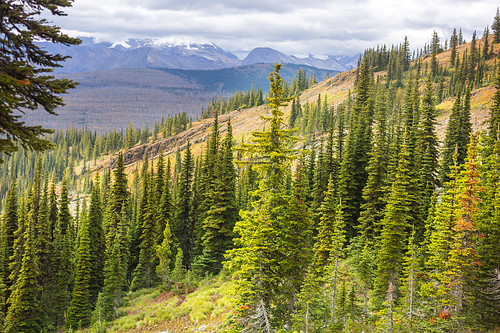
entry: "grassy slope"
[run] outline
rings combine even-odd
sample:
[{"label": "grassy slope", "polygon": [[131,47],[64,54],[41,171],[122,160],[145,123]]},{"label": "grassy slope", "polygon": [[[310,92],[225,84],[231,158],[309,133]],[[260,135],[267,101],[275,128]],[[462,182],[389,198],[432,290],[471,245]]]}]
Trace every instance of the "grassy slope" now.
[{"label": "grassy slope", "polygon": [[[128,295],[126,304],[122,310],[124,315],[111,323],[110,329],[123,332],[178,332],[194,330],[203,325],[207,325],[207,331],[211,332],[213,327],[222,322],[222,313],[228,311],[231,300],[229,294],[232,287],[231,282],[215,281],[201,281],[198,288],[194,290],[181,290],[177,293],[163,292],[158,289],[152,289],[142,290]],[[312,87],[300,96],[301,103],[315,102],[319,95],[328,97],[328,104],[333,106],[338,104],[347,97],[349,90],[353,91],[354,77],[354,71],[339,74]],[[225,131],[225,122],[230,116],[235,139],[238,143],[243,139],[247,142],[253,130],[263,128],[265,123],[258,117],[266,112],[266,105],[254,108],[236,111],[221,117],[222,131]],[[193,129],[179,134],[176,139],[168,146],[164,147],[167,154],[172,156],[177,146],[183,146],[187,141],[194,142],[193,151],[195,155],[200,154],[206,145],[205,141],[211,130],[210,124],[211,120],[207,119],[193,124]],[[472,92],[472,117],[476,128],[484,128],[491,104],[491,98],[496,90],[491,86],[486,86]],[[445,100],[437,106],[439,113],[437,129],[440,138],[444,138],[444,132],[453,102],[452,98]],[[450,50],[441,53],[438,57],[440,64],[445,64],[449,60]],[[94,169],[106,167],[111,157],[103,157]],[[129,174],[138,166],[139,161],[135,161],[127,166]],[[460,54],[470,45],[466,44],[459,47]],[[290,111],[290,105],[284,109],[285,119]],[[495,45],[495,52],[499,51],[500,45]],[[383,71],[374,75],[385,75]],[[423,62],[429,62],[430,67],[430,57]],[[490,60],[492,66],[495,59]]]}]

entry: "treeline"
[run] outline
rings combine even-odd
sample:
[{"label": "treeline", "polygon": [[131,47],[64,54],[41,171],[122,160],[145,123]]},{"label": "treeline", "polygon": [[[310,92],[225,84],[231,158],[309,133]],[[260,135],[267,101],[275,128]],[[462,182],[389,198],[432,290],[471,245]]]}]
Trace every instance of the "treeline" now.
[{"label": "treeline", "polygon": [[[68,189],[68,175],[63,173],[60,194],[57,189],[54,171],[45,166],[46,155],[39,154],[33,175],[26,190],[20,191],[13,176],[7,197],[1,226],[2,236],[0,263],[0,299],[3,305],[2,330],[6,332],[24,332],[54,331],[60,327],[75,328],[88,326],[92,322],[95,330],[103,329],[104,321],[117,317],[124,292],[163,283],[168,284],[184,276],[186,271],[217,273],[222,268],[223,254],[232,246],[233,226],[238,216],[237,201],[248,200],[236,195],[236,169],[233,163],[231,124],[227,122],[225,138],[220,137],[216,119],[205,155],[195,160],[188,143],[182,158],[180,149],[176,154],[178,158],[173,165],[160,156],[154,166],[146,154],[142,169],[133,175],[131,191],[120,153],[113,175],[107,171],[93,179],[90,199],[78,200],[76,211],[70,212],[70,193]],[[72,133],[83,134],[78,131],[66,131],[66,138],[72,137]]]},{"label": "treeline", "polygon": [[[87,127],[79,129],[71,127],[65,130],[61,129],[52,134],[48,138],[53,145],[53,149],[42,155],[43,173],[49,175],[56,184],[60,184],[65,174],[67,179],[69,189],[73,192],[79,192],[85,194],[91,194],[92,182],[90,169],[101,156],[115,153],[119,150],[130,148],[137,144],[151,142],[177,134],[191,127],[192,117],[187,117],[186,112],[173,115],[167,115],[166,120],[163,116],[160,123],[155,121],[152,132],[147,125],[143,129],[134,127],[130,121],[126,130],[110,130],[100,135],[95,131],[90,131]],[[2,154],[4,163],[0,164],[0,197],[4,202],[8,188],[12,185],[13,178],[18,180],[17,186],[20,191],[24,191],[28,188],[36,170],[37,153],[21,150],[10,155]],[[0,208],[6,207],[1,203]]]},{"label": "treeline", "polygon": [[[213,118],[215,113],[220,115],[228,113],[235,110],[259,106],[265,104],[267,96],[265,98],[260,86],[255,90],[252,84],[250,91],[246,90],[242,92],[237,91],[231,96],[229,98],[214,96],[206,107],[202,107],[201,114],[201,119]],[[311,86],[318,83],[315,74],[310,75],[307,78],[307,71],[300,68],[292,80],[291,84],[283,83],[283,87],[285,96],[297,95],[306,90]]]}]

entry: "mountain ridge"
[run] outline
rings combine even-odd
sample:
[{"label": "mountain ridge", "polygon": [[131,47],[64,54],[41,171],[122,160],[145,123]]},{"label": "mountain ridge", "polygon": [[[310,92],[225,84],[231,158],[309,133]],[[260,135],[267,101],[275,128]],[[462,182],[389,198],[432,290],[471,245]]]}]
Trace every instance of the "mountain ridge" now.
[{"label": "mountain ridge", "polygon": [[50,53],[55,53],[70,57],[58,68],[53,69],[55,73],[72,73],[121,68],[160,68],[198,70],[214,70],[256,64],[280,62],[299,65],[305,65],[328,70],[345,71],[357,66],[358,55],[350,56],[327,55],[324,59],[317,58],[311,55],[305,58],[292,55],[288,55],[268,47],[259,47],[254,49],[243,59],[237,58],[234,54],[225,51],[213,43],[196,44],[192,43],[170,43],[159,40],[137,39],[130,39],[126,41],[113,43],[105,42],[96,43],[92,38],[82,38],[82,45],[67,46],[45,42],[40,42],[36,44]]}]

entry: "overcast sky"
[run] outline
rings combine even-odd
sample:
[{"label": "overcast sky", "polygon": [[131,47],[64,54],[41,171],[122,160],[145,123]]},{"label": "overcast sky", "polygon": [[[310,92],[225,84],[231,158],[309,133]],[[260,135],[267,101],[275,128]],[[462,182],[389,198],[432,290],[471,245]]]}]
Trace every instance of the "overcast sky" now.
[{"label": "overcast sky", "polygon": [[365,48],[384,44],[388,45],[400,43],[407,35],[412,49],[419,48],[429,41],[435,29],[443,41],[451,35],[453,28],[462,28],[465,37],[468,42],[474,29],[480,37],[485,27],[491,25],[499,2],[491,0],[444,0],[422,0],[416,1],[394,0],[377,1],[373,0],[332,1],[324,0],[219,0],[75,0],[72,7],[65,10],[67,17],[49,19],[72,36],[93,37],[100,41],[119,42],[131,38],[144,38],[163,39],[170,42],[199,43],[210,42],[241,57],[256,47],[271,47],[286,54],[303,55],[352,55],[362,52]]}]

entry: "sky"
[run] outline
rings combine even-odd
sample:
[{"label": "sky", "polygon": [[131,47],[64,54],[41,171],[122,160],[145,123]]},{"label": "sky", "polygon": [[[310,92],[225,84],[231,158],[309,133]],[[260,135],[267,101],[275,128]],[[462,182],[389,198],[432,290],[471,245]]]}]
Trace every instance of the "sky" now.
[{"label": "sky", "polygon": [[49,21],[61,27],[64,32],[74,37],[94,37],[96,41],[121,42],[130,39],[155,39],[171,43],[212,43],[242,58],[255,47],[270,47],[286,54],[302,56],[313,55],[319,57],[327,55],[356,55],[367,48],[385,44],[389,47],[393,44],[400,44],[407,35],[412,49],[420,48],[431,39],[434,29],[443,41],[449,38],[454,28],[463,30],[465,39],[469,42],[474,29],[480,38],[486,26],[491,26],[499,3],[492,0],[425,0],[414,1],[396,0],[346,0],[342,1],[314,0],[225,0],[221,1],[199,0],[74,0],[73,6],[65,9],[66,17],[47,17]]}]

